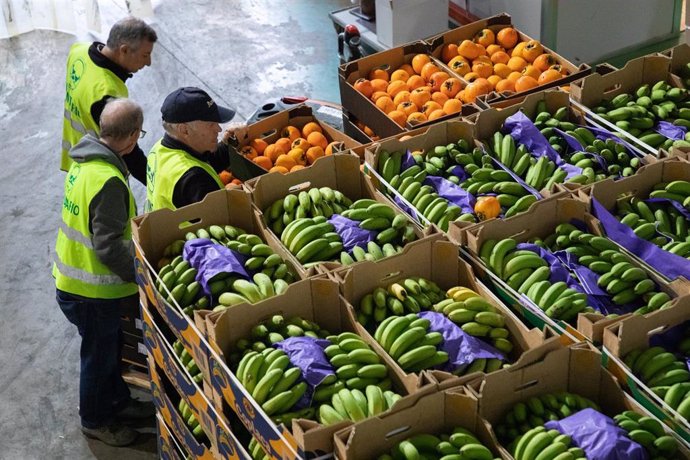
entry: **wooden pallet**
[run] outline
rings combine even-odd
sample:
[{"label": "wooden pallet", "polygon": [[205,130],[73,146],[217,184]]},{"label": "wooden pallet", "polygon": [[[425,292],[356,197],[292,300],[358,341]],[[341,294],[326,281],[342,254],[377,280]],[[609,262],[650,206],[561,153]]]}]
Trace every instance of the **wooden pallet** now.
[{"label": "wooden pallet", "polygon": [[143,372],[136,369],[131,368],[124,369],[122,374],[123,378],[128,385],[132,385],[143,389],[150,390],[150,378],[147,372]]}]

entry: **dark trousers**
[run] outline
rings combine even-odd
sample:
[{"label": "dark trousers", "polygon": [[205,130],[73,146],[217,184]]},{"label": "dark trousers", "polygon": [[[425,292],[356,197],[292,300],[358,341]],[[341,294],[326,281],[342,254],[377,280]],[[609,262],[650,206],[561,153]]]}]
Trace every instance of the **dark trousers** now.
[{"label": "dark trousers", "polygon": [[120,316],[125,302],[138,302],[136,295],[120,299],[90,299],[57,290],[57,301],[66,318],[76,326],[82,339],[80,353],[81,364],[80,375],[80,414],[82,426],[89,428],[98,428],[113,422],[114,414],[127,403],[130,397],[129,389],[121,376],[120,365],[123,336],[120,324]]}]

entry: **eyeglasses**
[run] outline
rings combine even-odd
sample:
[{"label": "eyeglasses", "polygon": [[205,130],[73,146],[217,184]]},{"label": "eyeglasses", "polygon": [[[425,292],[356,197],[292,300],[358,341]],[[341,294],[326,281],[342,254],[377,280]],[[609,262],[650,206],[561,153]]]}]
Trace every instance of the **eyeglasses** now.
[{"label": "eyeglasses", "polygon": [[141,128],[139,138],[142,139],[144,138],[147,133],[148,132],[144,130],[142,129]]}]

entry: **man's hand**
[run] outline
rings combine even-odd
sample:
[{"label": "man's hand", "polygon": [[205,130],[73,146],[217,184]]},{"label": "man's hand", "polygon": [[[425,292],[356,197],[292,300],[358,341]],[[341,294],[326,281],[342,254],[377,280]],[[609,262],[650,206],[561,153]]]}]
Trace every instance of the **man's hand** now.
[{"label": "man's hand", "polygon": [[227,145],[231,139],[235,139],[241,142],[248,134],[247,125],[242,122],[237,122],[235,123],[230,123],[223,134],[222,142]]}]

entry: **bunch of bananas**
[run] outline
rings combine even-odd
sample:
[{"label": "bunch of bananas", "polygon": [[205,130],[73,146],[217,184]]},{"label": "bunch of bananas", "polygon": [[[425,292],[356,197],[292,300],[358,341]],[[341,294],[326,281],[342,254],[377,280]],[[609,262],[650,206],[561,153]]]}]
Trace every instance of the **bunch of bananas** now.
[{"label": "bunch of bananas", "polygon": [[[211,225],[210,227],[199,229],[195,232],[189,232],[185,235],[186,241],[199,238],[208,239],[248,257],[244,265],[249,273],[254,273],[253,282],[235,277],[228,273],[222,273],[215,276],[209,284],[212,297],[219,297],[226,292],[225,302],[220,302],[221,306],[229,306],[244,302],[254,303],[263,299],[284,291],[288,284],[294,281],[294,276],[283,259],[258,236],[231,225]],[[160,293],[164,293],[163,284],[171,293],[165,297],[170,303],[174,299],[187,315],[196,310],[210,308],[209,298],[204,296],[199,282],[195,281],[197,270],[182,258],[182,253],[185,241],[177,240],[166,247],[163,258],[159,262],[159,275],[160,281],[156,279],[156,287]]]},{"label": "bunch of bananas", "polygon": [[379,456],[377,460],[391,460],[396,459],[409,460],[425,458],[438,458],[444,460],[462,460],[466,459],[483,460],[492,460],[497,457],[485,446],[479,440],[471,431],[461,427],[453,428],[452,434],[442,434],[438,436],[430,434],[418,434],[410,437],[393,446],[389,453]]},{"label": "bunch of bananas", "polygon": [[[454,286],[447,291],[448,298],[433,305],[433,310],[446,316],[468,334],[489,341],[498,350],[508,354],[513,350],[513,344],[509,341],[510,332],[505,327],[505,318],[496,309],[493,305],[474,291],[462,286]],[[501,367],[501,361],[497,359],[484,360],[487,368],[480,370],[488,373]],[[473,364],[481,365],[476,360]]]},{"label": "bunch of bananas", "polygon": [[271,204],[263,213],[266,223],[276,235],[280,237],[287,226],[295,220],[310,217],[323,217],[328,218],[334,214],[339,214],[350,207],[352,201],[341,192],[328,187],[314,188],[294,194],[289,194]]},{"label": "bunch of bananas", "polygon": [[409,314],[405,316],[391,316],[382,321],[375,332],[374,338],[384,349],[400,366],[405,372],[417,372],[442,365],[448,361],[449,357],[448,353],[439,349],[444,337],[438,332],[428,332],[430,320],[422,318],[418,318],[416,314]]},{"label": "bunch of bananas", "polygon": [[[659,346],[646,349],[636,349],[627,354],[624,359],[626,366],[647,385],[650,389],[687,420],[690,419],[690,376],[684,359],[678,359],[676,355]],[[679,345],[678,349],[686,357],[690,351],[690,340],[684,339]]]},{"label": "bunch of bananas", "polygon": [[626,411],[615,416],[614,419],[619,427],[625,430],[630,438],[637,443],[644,447],[646,451],[650,454],[650,458],[659,459],[670,459],[677,458],[675,455],[678,449],[678,442],[673,436],[666,434],[663,426],[657,419],[640,414],[633,411]]},{"label": "bunch of bananas", "polygon": [[176,340],[173,344],[173,348],[175,355],[179,357],[180,360],[187,370],[192,377],[193,381],[197,384],[201,384],[203,381],[203,376],[197,364],[189,353],[180,341]]},{"label": "bunch of bananas", "polygon": [[548,430],[543,426],[538,426],[526,432],[515,445],[512,455],[515,460],[586,460],[585,452],[580,448],[572,445],[572,440],[570,436],[561,433],[554,429]]},{"label": "bunch of bananas", "polygon": [[672,305],[670,296],[666,293],[658,290],[656,285],[644,270],[632,264],[632,259],[623,253],[617,245],[607,238],[596,236],[582,231],[570,224],[564,223],[557,226],[554,233],[542,242],[552,250],[564,250],[577,256],[580,264],[586,266],[595,273],[601,275],[597,283],[603,289],[611,296],[612,303],[616,305],[623,305],[642,300],[646,304],[634,312],[638,314],[644,314],[662,308],[666,308]]},{"label": "bunch of bananas", "polygon": [[349,219],[358,221],[360,228],[377,232],[376,240],[369,243],[366,251],[360,246],[354,247],[352,255],[343,250],[343,244],[340,236],[325,216],[318,216],[311,218],[297,218],[288,224],[280,236],[281,240],[291,253],[295,254],[299,262],[308,266],[312,263],[331,260],[340,254],[340,261],[346,266],[361,260],[375,260],[395,254],[401,250],[401,246],[417,238],[413,224],[402,214],[398,214],[389,206],[371,199],[360,199],[338,214]]},{"label": "bunch of bananas", "polygon": [[399,280],[390,284],[386,288],[380,287],[362,297],[357,310],[357,320],[364,326],[379,324],[390,315],[403,315],[407,313],[417,313],[423,310],[428,310],[432,305],[446,297],[443,292],[433,281],[418,277]]},{"label": "bunch of bananas", "polygon": [[188,404],[187,404],[182,397],[178,405],[178,410],[183,419],[189,428],[193,435],[197,441],[202,442],[207,438],[206,434],[203,430],[197,418],[196,418]]},{"label": "bunch of bananas", "polygon": [[317,403],[328,401],[333,395],[344,388],[361,390],[371,385],[375,385],[384,390],[389,390],[392,384],[388,375],[388,371],[381,359],[362,338],[351,332],[345,332],[335,336],[330,336],[326,339],[332,343],[323,350],[334,370],[338,380],[331,385],[323,385],[315,392],[314,399]]},{"label": "bunch of bananas", "polygon": [[248,446],[248,450],[252,460],[270,460],[271,457],[267,454],[261,445],[256,439],[257,438],[252,437]]},{"label": "bunch of bananas", "polygon": [[358,389],[342,389],[332,395],[330,404],[321,404],[319,408],[318,417],[319,422],[324,425],[330,425],[347,420],[357,422],[366,418],[380,414],[390,409],[401,396],[389,390],[383,391],[379,386],[373,385],[365,386],[364,392]]},{"label": "bunch of bananas", "polygon": [[559,420],[583,409],[590,408],[599,410],[597,404],[587,398],[568,392],[561,392],[557,393],[549,393],[532,397],[523,402],[519,402],[510,409],[496,426],[495,431],[500,440],[508,447],[509,451],[514,452],[520,437],[528,432],[533,428],[542,427],[548,420]]},{"label": "bunch of bananas", "polygon": [[529,298],[551,318],[566,321],[574,320],[580,312],[595,311],[587,305],[587,299],[585,294],[568,287],[565,282],[550,283],[549,279],[551,272],[548,263],[533,251],[516,249],[517,243],[514,239],[507,238],[499,241],[495,240],[487,240],[480,249],[480,258],[498,277],[507,282],[510,287]]},{"label": "bunch of bananas", "polygon": [[473,170],[471,177],[466,180],[461,184],[468,192],[479,197],[494,193],[501,206],[501,210],[506,218],[527,210],[538,199],[526,190],[523,186],[516,182],[508,172],[501,169],[494,169],[492,163],[488,162],[481,167]]},{"label": "bunch of bananas", "polygon": [[639,139],[652,147],[669,148],[673,146],[684,147],[690,147],[690,133],[687,133],[685,139],[676,141],[656,132],[654,128],[658,121],[666,121],[682,127],[690,127],[690,102],[687,89],[681,88],[674,88],[665,81],[659,81],[652,85],[645,84],[636,89],[634,93],[626,93],[620,94],[610,100],[604,100],[598,105],[591,108],[596,114]]},{"label": "bunch of bananas", "polygon": [[[648,203],[634,196],[621,196],[616,203],[616,214],[621,223],[631,227],[636,235],[641,238],[649,241],[669,252],[690,259],[690,234],[688,230],[688,219],[683,215],[671,204],[667,202],[654,202]],[[648,198],[663,198],[672,200],[681,204],[686,208],[690,208],[690,181],[677,180],[672,182],[656,184]]]},{"label": "bunch of bananas", "polygon": [[[632,175],[642,164],[640,158],[628,152],[625,146],[612,139],[601,140],[587,127],[578,126],[568,121],[568,107],[562,107],[556,110],[553,115],[547,111],[545,101],[539,102],[535,119],[535,125],[548,140],[552,148],[558,152],[565,161],[583,169],[583,175],[587,178],[573,178],[575,183],[591,183],[612,176],[616,177],[620,175],[624,177]],[[580,143],[585,151],[574,151],[569,149],[565,139],[554,132],[554,128],[558,128],[574,138]],[[587,154],[592,153],[598,155],[606,161],[606,169]]]}]

